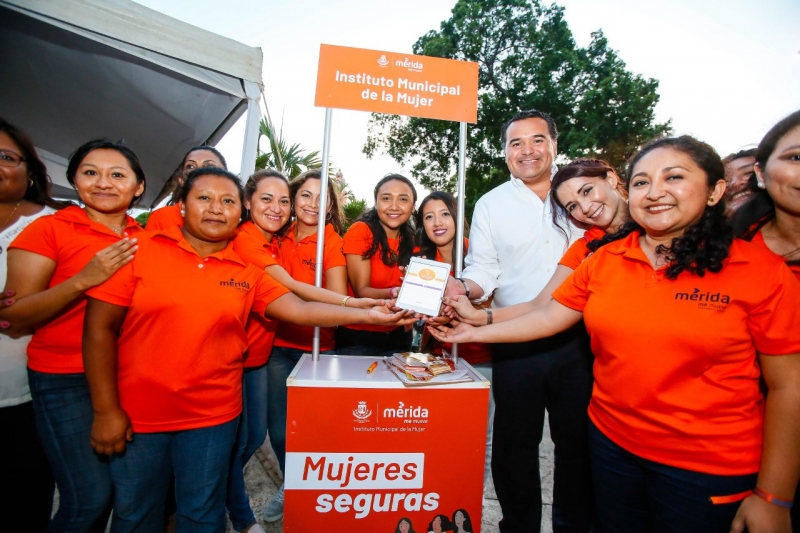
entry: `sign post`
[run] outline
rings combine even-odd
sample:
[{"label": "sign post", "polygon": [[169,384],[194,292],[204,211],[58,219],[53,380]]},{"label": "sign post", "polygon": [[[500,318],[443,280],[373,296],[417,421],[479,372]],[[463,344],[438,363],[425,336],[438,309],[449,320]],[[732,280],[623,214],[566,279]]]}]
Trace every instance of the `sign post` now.
[{"label": "sign post", "polygon": [[[480,531],[489,383],[464,361],[459,366],[470,374],[471,382],[407,388],[384,366],[374,368],[375,358],[343,355],[319,357],[319,330],[315,329],[312,355],[305,354],[287,380],[288,398],[287,411],[284,528],[287,532],[329,531],[372,532],[451,530],[451,523],[475,533]],[[321,45],[315,105],[326,108],[320,205],[327,206],[329,153],[332,107],[454,121],[460,123],[458,182],[457,259],[454,266],[457,276],[462,271],[464,190],[467,123],[477,121],[478,64],[413,55]],[[315,285],[322,286],[325,217],[319,216]]]},{"label": "sign post", "polygon": [[[331,124],[331,108],[337,108],[456,121],[460,122],[458,174],[457,190],[459,215],[457,220],[455,274],[460,277],[462,268],[464,226],[464,208],[467,123],[477,123],[478,63],[438,58],[321,44],[314,106],[326,108],[321,184],[320,205],[326,205],[328,183],[329,147]],[[325,222],[324,217],[319,217],[315,284],[320,287],[322,281]],[[319,328],[315,328],[312,361],[319,361]],[[453,344],[454,363],[458,362],[457,345]]]}]

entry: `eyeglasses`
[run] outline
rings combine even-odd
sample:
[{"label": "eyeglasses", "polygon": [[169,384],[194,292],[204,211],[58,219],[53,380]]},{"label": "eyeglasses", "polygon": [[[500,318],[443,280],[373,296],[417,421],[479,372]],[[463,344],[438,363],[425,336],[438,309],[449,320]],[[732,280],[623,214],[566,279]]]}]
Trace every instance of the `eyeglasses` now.
[{"label": "eyeglasses", "polygon": [[13,152],[0,151],[0,167],[13,168],[18,167],[22,161],[26,159]]}]

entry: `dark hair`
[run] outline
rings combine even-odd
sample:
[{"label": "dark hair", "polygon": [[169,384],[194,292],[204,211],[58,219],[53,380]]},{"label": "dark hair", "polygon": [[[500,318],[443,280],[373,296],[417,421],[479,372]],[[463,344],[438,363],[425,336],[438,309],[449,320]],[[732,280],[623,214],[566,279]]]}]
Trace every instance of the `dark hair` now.
[{"label": "dark hair", "polygon": [[[758,187],[751,187],[754,191],[753,196],[736,212],[732,221],[733,229],[736,236],[750,241],[765,224],[775,218],[775,203],[766,190]],[[755,156],[755,164],[763,174],[766,170],[767,163],[778,143],[784,136],[800,126],[800,111],[796,111],[780,121],[769,130],[759,144]],[[756,176],[750,176],[751,184],[755,185]],[[789,264],[796,264],[796,261],[790,261]]]},{"label": "dark hair", "polygon": [[223,168],[227,170],[227,164],[224,157],[215,147],[204,144],[190,148],[183,156],[180,163],[169,178],[168,186],[165,188],[167,191],[172,190],[172,195],[167,205],[174,205],[176,202],[181,180],[185,175],[183,168],[189,155],[194,151],[205,150],[214,153],[219,159],[222,164]]},{"label": "dark hair", "polygon": [[408,533],[415,533],[412,523],[410,519],[406,517],[402,517],[404,518],[400,518],[397,524],[395,531],[395,533],[401,533],[400,528],[400,524],[404,521],[408,523],[409,525],[409,529]]},{"label": "dark hair", "polygon": [[[725,218],[725,204],[721,200],[713,206],[706,206],[700,220],[687,228],[682,235],[673,239],[669,246],[660,245],[656,248],[656,252],[665,256],[669,263],[666,270],[666,276],[670,279],[675,279],[684,270],[703,277],[706,271],[717,272],[721,270],[733,239],[732,231]],[[667,137],[654,140],[645,145],[629,162],[627,170],[627,181],[630,188],[635,165],[646,155],[656,149],[663,148],[671,149],[690,156],[695,164],[707,174],[707,186],[712,187],[720,180],[724,180],[724,168],[718,154],[711,146],[687,135],[677,137]],[[635,221],[629,221],[618,231],[591,242],[588,246],[592,253],[605,244],[625,237],[635,231],[642,233],[646,231]]]},{"label": "dark hair", "polygon": [[[389,247],[387,234],[379,219],[376,207],[372,207],[358,219],[368,225],[373,235],[373,240],[369,249],[362,255],[362,259],[370,259],[376,252],[380,251],[382,262],[387,266],[407,266],[414,248],[414,230],[412,221],[415,215],[413,210],[410,218],[399,229],[399,248],[397,253]],[[407,178],[398,174],[387,174],[376,185],[374,191],[374,198],[377,203],[379,189],[386,183],[393,180],[400,181],[408,185],[412,192],[414,205],[417,200],[417,194],[412,182]]]},{"label": "dark hair", "polygon": [[750,148],[748,149],[743,149],[736,152],[728,155],[722,159],[723,165],[727,165],[733,161],[737,159],[749,157],[755,157],[756,152],[757,148]]},{"label": "dark hair", "polygon": [[227,179],[234,183],[237,189],[240,202],[243,208],[244,198],[244,192],[238,176],[224,169],[216,167],[200,167],[190,172],[178,192],[178,200],[182,201],[185,203],[191,190],[198,179],[207,176],[212,176]]},{"label": "dark hair", "polygon": [[32,185],[28,186],[24,195],[24,199],[33,203],[50,207],[54,209],[60,209],[69,205],[55,200],[51,197],[51,180],[47,172],[45,165],[38,156],[34,144],[25,132],[4,120],[0,117],[0,132],[6,133],[18,147],[28,170],[28,176],[32,181]]},{"label": "dark hair", "polygon": [[434,517],[429,524],[428,531],[433,531],[433,522],[437,517],[441,519],[441,526],[442,531],[453,531],[454,527],[447,516],[442,514],[439,514],[434,516]]},{"label": "dark hair", "polygon": [[[557,197],[557,192],[561,185],[567,181],[575,178],[582,177],[605,179],[610,172],[616,175],[616,171],[610,164],[603,160],[587,158],[573,161],[563,167],[554,175],[551,183],[550,196],[552,211],[552,216],[554,224],[569,242],[568,226],[566,220],[569,216],[564,206]],[[620,178],[615,189],[622,199],[627,199],[628,193],[624,181]]]},{"label": "dark hair", "polygon": [[457,526],[455,526],[455,517],[457,513],[461,512],[465,518],[464,529],[467,532],[472,533],[473,529],[469,515],[465,509],[457,509],[452,516],[452,520],[454,527],[454,531],[457,531]]},{"label": "dark hair", "polygon": [[[457,204],[455,199],[450,193],[442,191],[434,191],[423,199],[416,213],[416,245],[420,250],[416,255],[423,256],[430,260],[435,260],[437,251],[437,246],[429,237],[424,227],[424,208],[429,201],[438,200],[444,203],[454,222],[458,220]],[[456,263],[456,247],[453,246],[451,261],[454,266]],[[465,219],[465,232],[469,229],[468,224]],[[466,256],[467,249],[464,246],[463,256]]]},{"label": "dark hair", "polygon": [[[277,170],[269,168],[255,171],[248,179],[243,189],[244,197],[247,201],[252,201],[252,198],[258,188],[258,184],[263,180],[267,178],[276,178],[283,181],[288,187],[289,182],[285,175]],[[281,237],[285,235],[291,225],[291,216],[287,221],[274,235]],[[249,220],[251,215],[250,210],[246,208],[243,203],[243,220]]]},{"label": "dark hair", "polygon": [[226,161],[224,157],[215,147],[208,145],[203,145],[195,146],[191,148],[187,151],[182,159],[179,169],[181,172],[188,156],[193,152],[202,150],[211,152],[215,154],[219,159],[222,164],[224,169],[227,170],[227,165]]},{"label": "dark hair", "polygon": [[66,172],[66,176],[69,184],[75,187],[74,180],[80,165],[90,152],[101,149],[113,150],[124,156],[134,173],[136,178],[137,183],[141,183],[144,187],[143,191],[139,196],[132,199],[128,207],[129,209],[137,204],[144,196],[146,189],[146,180],[145,175],[137,156],[122,140],[116,142],[108,139],[97,139],[83,144],[74,151],[70,156]]},{"label": "dark hair", "polygon": [[553,118],[546,113],[532,109],[531,110],[521,111],[519,112],[501,126],[501,134],[500,139],[502,148],[505,148],[507,131],[511,124],[518,121],[535,118],[543,119],[547,123],[549,134],[553,142],[557,141],[558,137],[558,132],[556,124]]},{"label": "dark hair", "polygon": [[[344,225],[343,226],[344,215],[342,209],[339,203],[338,193],[331,179],[328,179],[328,190],[327,194],[331,205],[329,221],[337,233],[341,235]],[[303,184],[309,179],[317,179],[321,181],[321,172],[317,169],[312,169],[304,172],[292,179],[289,183],[290,196],[292,205],[294,207],[296,196]],[[325,212],[324,208],[320,207],[321,212]]]}]

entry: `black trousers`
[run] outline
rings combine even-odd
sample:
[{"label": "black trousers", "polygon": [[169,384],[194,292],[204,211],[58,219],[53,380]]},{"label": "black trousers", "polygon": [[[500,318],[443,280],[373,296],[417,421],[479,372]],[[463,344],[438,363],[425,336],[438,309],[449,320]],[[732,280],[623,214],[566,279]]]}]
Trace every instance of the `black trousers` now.
[{"label": "black trousers", "polygon": [[5,495],[0,501],[0,522],[4,531],[44,532],[50,522],[55,486],[50,467],[36,432],[32,402],[27,402],[19,405],[0,408],[0,427],[4,436],[0,439],[0,457],[2,461],[0,476]]},{"label": "black trousers", "polygon": [[569,330],[551,338],[523,343],[493,345],[493,392],[496,404],[494,424],[492,471],[495,487],[503,514],[499,527],[502,533],[539,532],[541,527],[542,503],[538,445],[542,440],[545,409],[548,413],[551,433],[555,446],[555,460],[553,506],[553,533],[585,533],[592,530],[594,501],[588,445],[588,407],[593,383],[592,374],[593,359],[584,325],[580,323]]}]

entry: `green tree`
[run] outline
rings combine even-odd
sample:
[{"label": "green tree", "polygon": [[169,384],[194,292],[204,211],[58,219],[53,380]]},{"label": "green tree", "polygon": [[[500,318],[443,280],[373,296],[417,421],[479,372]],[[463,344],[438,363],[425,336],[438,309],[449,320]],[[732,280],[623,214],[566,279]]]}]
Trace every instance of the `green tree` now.
[{"label": "green tree", "polygon": [[[471,61],[479,63],[478,123],[468,127],[466,196],[467,214],[470,218],[475,202],[484,193],[509,178],[499,138],[501,124],[520,110],[539,109],[553,116],[559,127],[558,152],[568,158],[598,156],[620,168],[644,141],[670,131],[670,123],[656,124],[653,111],[658,100],[658,81],[629,72],[600,29],[593,33],[588,48],[577,47],[565,19],[563,6],[544,5],[538,0],[458,0],[449,19],[441,23],[439,31],[431,31],[419,38],[413,48],[415,54]],[[454,190],[459,124],[452,122],[393,115],[373,114],[370,120],[369,133],[363,151],[369,157],[382,150],[400,163],[410,165],[412,174],[422,185],[430,189]]]},{"label": "green tree", "polygon": [[[255,167],[257,169],[273,168],[281,172],[290,179],[309,169],[321,167],[322,162],[318,151],[308,152],[297,143],[290,144],[283,135],[282,124],[280,129],[276,129],[268,112],[261,120],[259,126],[259,135],[258,150]],[[266,139],[268,147],[266,151],[261,150],[261,138]]]}]

